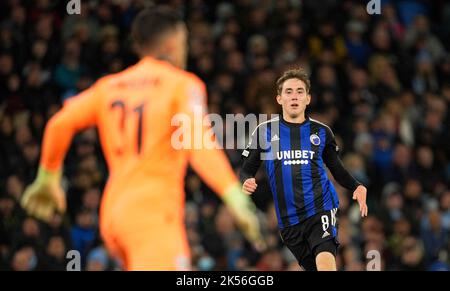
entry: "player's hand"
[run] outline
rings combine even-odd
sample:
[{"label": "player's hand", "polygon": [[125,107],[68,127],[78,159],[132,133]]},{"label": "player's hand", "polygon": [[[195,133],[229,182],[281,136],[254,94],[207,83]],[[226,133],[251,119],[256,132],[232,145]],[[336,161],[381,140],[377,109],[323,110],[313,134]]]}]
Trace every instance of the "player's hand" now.
[{"label": "player's hand", "polygon": [[361,217],[363,217],[367,216],[368,212],[368,208],[366,203],[367,191],[366,187],[362,185],[359,185],[353,193],[353,200],[357,200],[357,202],[358,202],[361,215]]},{"label": "player's hand", "polygon": [[265,251],[267,247],[260,230],[260,226],[259,221],[256,214],[256,207],[248,195],[246,195],[241,191],[239,186],[237,185],[232,187],[229,191],[227,191],[223,197],[224,202],[236,220],[239,227],[244,235],[248,241],[252,243],[253,247],[260,252]]},{"label": "player's hand", "polygon": [[243,184],[242,190],[245,194],[249,195],[253,194],[257,187],[256,181],[255,178],[250,178],[246,180],[245,181]]},{"label": "player's hand", "polygon": [[38,175],[35,181],[31,185],[26,188],[21,200],[21,206],[25,209],[28,214],[36,217],[39,219],[49,222],[55,211],[58,211],[64,213],[66,209],[66,200],[64,192],[60,184],[60,179],[61,175],[60,171],[56,172],[48,171],[40,167],[38,171]]}]

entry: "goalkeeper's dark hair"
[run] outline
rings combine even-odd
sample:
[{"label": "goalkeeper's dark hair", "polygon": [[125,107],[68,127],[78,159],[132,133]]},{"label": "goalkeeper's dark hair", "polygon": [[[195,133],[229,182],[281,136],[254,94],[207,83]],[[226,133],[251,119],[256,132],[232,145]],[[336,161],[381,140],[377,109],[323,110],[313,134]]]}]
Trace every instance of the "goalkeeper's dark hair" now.
[{"label": "goalkeeper's dark hair", "polygon": [[153,6],[144,9],[134,19],[131,30],[131,35],[140,53],[142,53],[149,49],[151,49],[157,45],[161,36],[175,29],[179,24],[183,24],[184,22],[180,14],[175,10],[167,6]]}]

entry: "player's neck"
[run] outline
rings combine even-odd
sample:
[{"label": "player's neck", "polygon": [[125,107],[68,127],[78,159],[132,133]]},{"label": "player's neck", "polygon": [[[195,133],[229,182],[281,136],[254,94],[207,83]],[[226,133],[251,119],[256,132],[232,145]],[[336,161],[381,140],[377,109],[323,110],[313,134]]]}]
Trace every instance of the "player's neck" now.
[{"label": "player's neck", "polygon": [[166,54],[161,53],[161,54],[156,55],[155,58],[159,60],[168,62],[172,64],[173,64],[173,62],[171,58]]},{"label": "player's neck", "polygon": [[292,117],[287,114],[283,113],[283,119],[288,122],[291,123],[303,123],[306,119],[305,114],[304,112],[299,115],[300,116]]},{"label": "player's neck", "polygon": [[169,63],[175,66],[175,65],[171,57],[164,52],[163,52],[159,50],[155,50],[151,51],[148,51],[145,55],[145,57],[152,59]]}]

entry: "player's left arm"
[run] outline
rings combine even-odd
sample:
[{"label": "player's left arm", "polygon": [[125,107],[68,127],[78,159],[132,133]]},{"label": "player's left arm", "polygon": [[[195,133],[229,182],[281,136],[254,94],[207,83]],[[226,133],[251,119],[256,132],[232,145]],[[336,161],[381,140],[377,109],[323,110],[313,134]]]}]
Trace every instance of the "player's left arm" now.
[{"label": "player's left arm", "polygon": [[96,124],[98,108],[98,89],[94,86],[73,97],[72,97],[65,102],[63,106],[48,122],[45,128],[42,146],[42,151],[40,163],[41,167],[48,171],[56,171],[60,170],[66,154],[74,135],[80,131]]},{"label": "player's left arm", "polygon": [[239,182],[223,150],[219,147],[215,138],[208,144],[202,143],[200,148],[196,148],[194,144],[195,130],[199,133],[204,133],[211,132],[210,122],[206,122],[198,124],[194,122],[196,114],[201,114],[204,120],[208,120],[206,113],[206,89],[204,84],[198,78],[190,78],[190,80],[182,86],[179,92],[176,107],[178,112],[186,114],[190,117],[191,122],[190,131],[185,132],[186,136],[191,142],[191,146],[188,150],[189,163],[202,180],[221,198],[227,207],[232,213],[244,235],[254,246],[258,250],[265,250],[265,243],[260,228],[259,220],[256,214],[256,207],[249,196],[243,193]]},{"label": "player's left arm", "polygon": [[339,156],[339,149],[336,143],[334,135],[330,129],[326,128],[326,144],[322,154],[322,157],[326,165],[329,169],[336,181],[343,186],[353,192],[353,200],[357,200],[360,208],[361,215],[362,217],[367,216],[368,212],[368,208],[366,203],[367,191],[366,187],[361,183],[354,178],[347,170],[344,166]]}]

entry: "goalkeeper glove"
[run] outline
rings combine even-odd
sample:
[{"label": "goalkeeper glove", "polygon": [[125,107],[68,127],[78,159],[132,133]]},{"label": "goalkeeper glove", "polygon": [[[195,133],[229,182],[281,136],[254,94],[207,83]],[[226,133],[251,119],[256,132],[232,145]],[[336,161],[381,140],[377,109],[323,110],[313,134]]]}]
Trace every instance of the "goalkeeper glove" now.
[{"label": "goalkeeper glove", "polygon": [[21,200],[21,206],[26,210],[28,214],[34,216],[47,222],[49,222],[55,210],[64,213],[66,209],[66,200],[64,192],[60,184],[61,175],[61,171],[49,171],[40,166],[38,170],[38,175],[34,182],[26,188]]},{"label": "goalkeeper glove", "polygon": [[264,251],[266,248],[266,244],[261,234],[259,221],[256,215],[256,207],[248,195],[246,195],[241,191],[241,187],[237,184],[227,190],[223,196],[223,200],[228,208],[231,212],[236,220],[241,230],[248,241],[252,243],[256,250],[260,251]]}]

